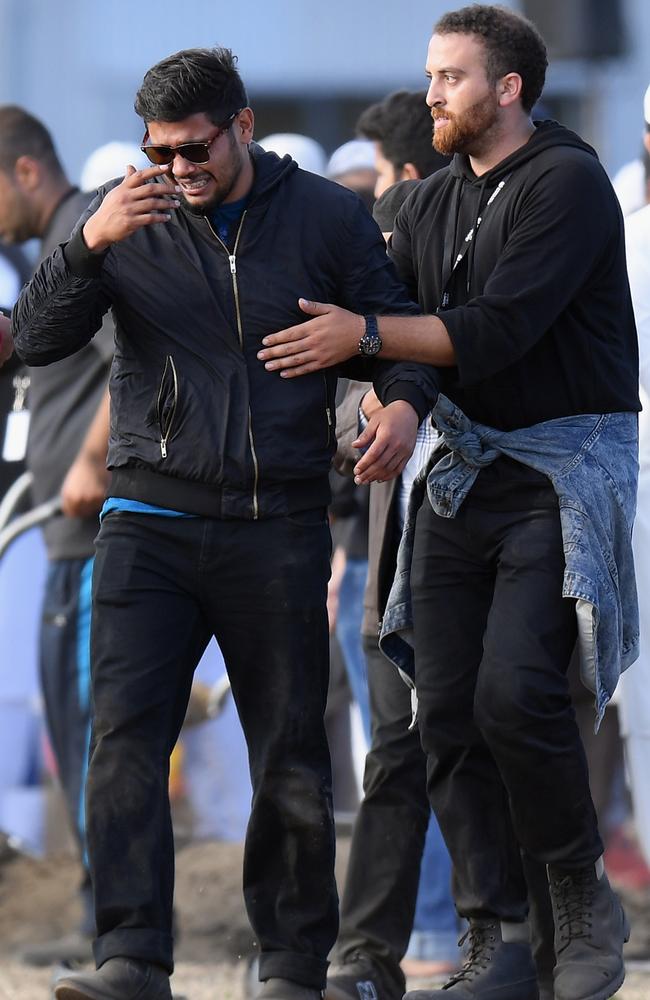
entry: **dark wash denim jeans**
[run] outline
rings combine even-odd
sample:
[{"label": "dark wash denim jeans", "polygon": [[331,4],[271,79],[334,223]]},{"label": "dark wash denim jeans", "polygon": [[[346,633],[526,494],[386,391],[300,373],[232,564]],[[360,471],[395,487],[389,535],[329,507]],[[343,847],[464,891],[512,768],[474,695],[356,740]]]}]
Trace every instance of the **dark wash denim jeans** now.
[{"label": "dark wash denim jeans", "polygon": [[586,763],[573,712],[566,673],[577,634],[574,601],[562,597],[564,558],[558,504],[550,484],[546,494],[534,483],[535,506],[530,506],[531,487],[495,480],[476,503],[471,493],[453,520],[437,516],[426,497],[417,518],[411,579],[415,634],[415,672],[421,740],[428,757],[428,786],[430,799],[452,857],[456,906],[463,917],[494,915],[517,922],[527,915],[526,888],[520,854],[520,847],[535,861],[570,869],[590,865],[603,853],[588,783]]},{"label": "dark wash denim jeans", "polygon": [[173,969],[171,932],[174,860],[168,793],[168,760],[184,719],[194,670],[212,633],[223,651],[249,753],[253,798],[244,858],[244,894],[249,916],[260,946],[260,978],[283,977],[316,988],[324,987],[328,954],[337,935],[338,904],[333,872],[334,846],[330,760],[323,723],[328,681],[328,632],[325,595],[329,576],[330,539],[325,510],[312,510],[281,518],[251,522],[114,513],[104,518],[97,542],[92,633],[94,721],[87,789],[88,845],[98,932],[94,954],[99,965],[114,956],[131,956]]}]

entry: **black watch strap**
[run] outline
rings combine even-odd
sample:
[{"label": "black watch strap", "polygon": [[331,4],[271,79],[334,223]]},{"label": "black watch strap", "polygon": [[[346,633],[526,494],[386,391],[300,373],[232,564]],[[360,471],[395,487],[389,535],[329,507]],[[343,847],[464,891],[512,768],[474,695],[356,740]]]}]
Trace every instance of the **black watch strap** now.
[{"label": "black watch strap", "polygon": [[358,348],[360,353],[365,356],[374,356],[379,352],[382,346],[382,340],[378,328],[377,316],[371,315],[364,315],[365,331],[359,342]]}]

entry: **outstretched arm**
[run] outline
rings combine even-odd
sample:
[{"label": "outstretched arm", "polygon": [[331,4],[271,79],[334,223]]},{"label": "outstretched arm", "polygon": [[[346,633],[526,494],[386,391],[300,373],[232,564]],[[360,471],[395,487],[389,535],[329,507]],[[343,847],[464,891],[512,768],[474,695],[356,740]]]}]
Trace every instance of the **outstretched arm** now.
[{"label": "outstretched arm", "polygon": [[[365,330],[365,322],[362,316],[334,305],[299,299],[300,308],[313,319],[267,336],[258,357],[269,371],[277,371],[286,379],[339,364],[358,355],[359,342]],[[456,363],[453,346],[443,322],[436,316],[382,316],[377,316],[379,332],[383,343],[379,357],[388,360],[405,360],[440,366],[451,366]]]}]

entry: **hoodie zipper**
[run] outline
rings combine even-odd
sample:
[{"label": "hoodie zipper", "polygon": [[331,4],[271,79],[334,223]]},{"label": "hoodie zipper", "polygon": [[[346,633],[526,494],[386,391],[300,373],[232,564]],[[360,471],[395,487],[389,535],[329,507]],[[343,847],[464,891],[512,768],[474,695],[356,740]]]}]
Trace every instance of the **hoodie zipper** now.
[{"label": "hoodie zipper", "polygon": [[[169,354],[166,359],[157,399],[157,409],[161,432],[161,439],[160,444],[161,456],[164,460],[167,456],[167,444],[171,431],[177,407],[178,397],[178,379],[173,357]],[[161,407],[162,395],[168,368],[171,368],[174,386],[173,401],[173,405],[169,419],[165,428],[163,427]]]},{"label": "hoodie zipper", "polygon": [[[207,215],[206,221],[211,232],[228,256],[236,311],[237,332],[241,351],[244,353],[243,328],[242,328],[236,258],[241,232],[247,212],[245,210],[240,221],[232,254],[228,248],[215,231]],[[253,506],[253,517],[256,521],[259,516],[259,501],[258,497],[259,475],[259,465],[254,440],[251,409],[249,404],[248,411],[248,434],[254,469]]]},{"label": "hoodie zipper", "polygon": [[331,441],[333,421],[332,417],[332,413],[330,405],[327,377],[324,373],[323,377],[325,392],[325,408],[327,423],[327,447],[329,447]]}]

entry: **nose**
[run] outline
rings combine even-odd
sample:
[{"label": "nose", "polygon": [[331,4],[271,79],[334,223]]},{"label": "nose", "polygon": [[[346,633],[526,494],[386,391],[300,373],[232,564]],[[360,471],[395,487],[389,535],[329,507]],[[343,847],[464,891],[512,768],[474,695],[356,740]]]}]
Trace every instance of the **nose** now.
[{"label": "nose", "polygon": [[444,98],[441,92],[439,81],[432,77],[426,95],[426,103],[429,108],[439,107],[444,104]]},{"label": "nose", "polygon": [[201,165],[197,164],[190,160],[186,159],[178,152],[176,152],[172,164],[172,172],[174,176],[181,177],[188,177],[198,171]]}]

